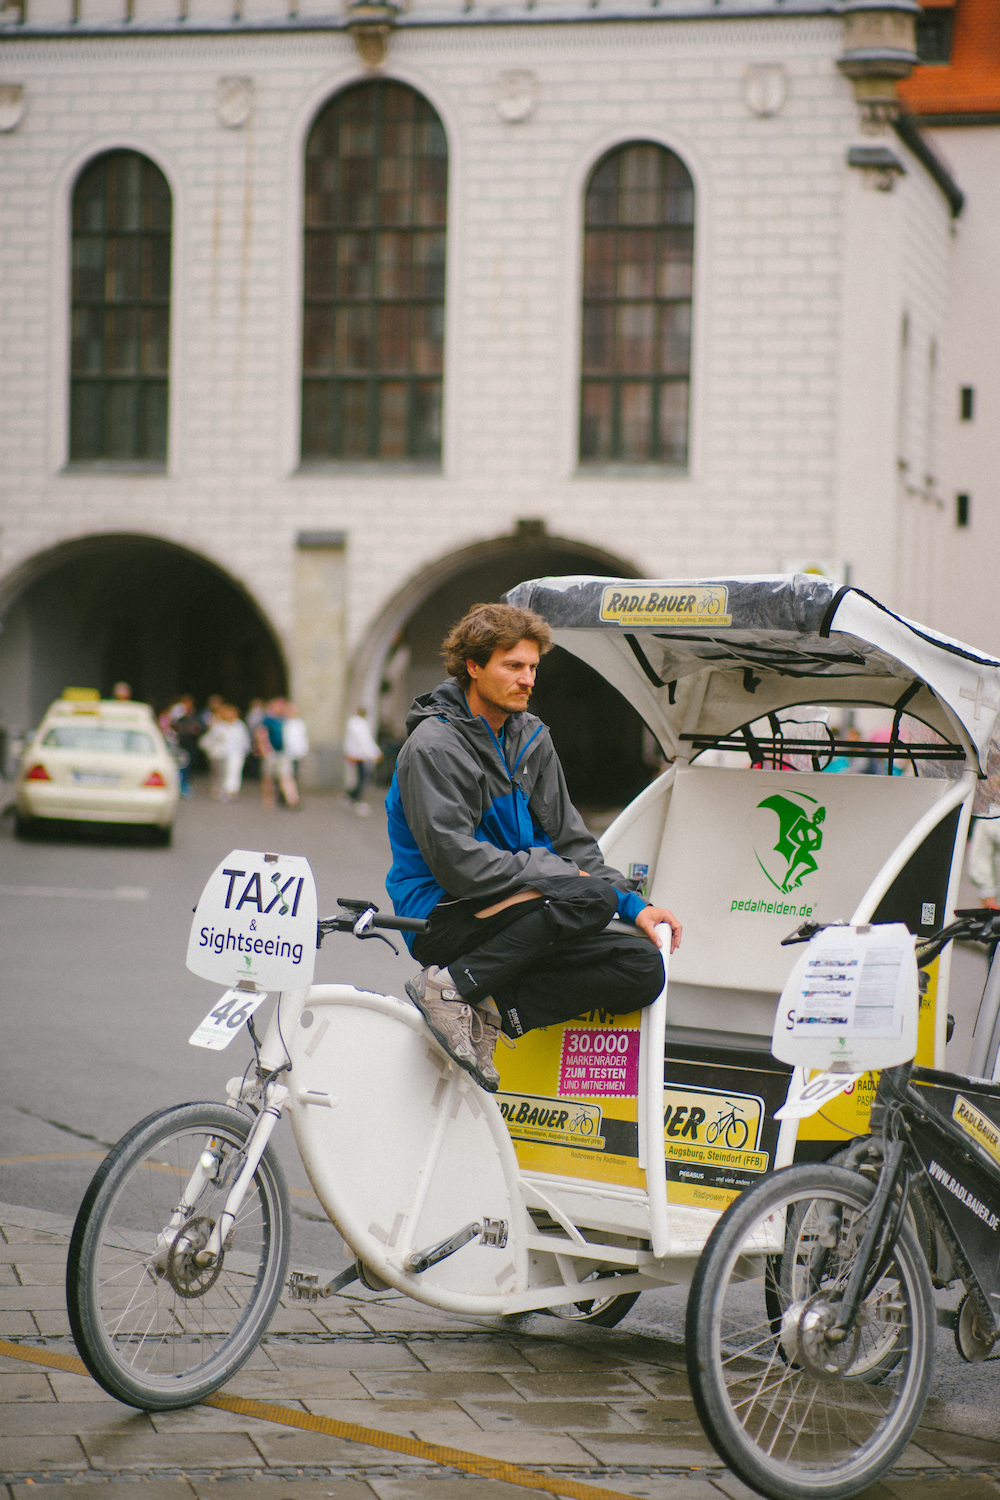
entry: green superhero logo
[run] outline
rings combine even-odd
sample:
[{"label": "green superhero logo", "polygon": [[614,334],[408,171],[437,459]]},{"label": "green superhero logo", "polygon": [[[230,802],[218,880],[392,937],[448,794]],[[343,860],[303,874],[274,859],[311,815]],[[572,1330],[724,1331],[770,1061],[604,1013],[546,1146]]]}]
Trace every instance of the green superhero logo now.
[{"label": "green superhero logo", "polygon": [[801,885],[804,878],[818,870],[815,854],[819,853],[823,840],[822,826],[827,810],[813,798],[795,790],[767,797],[758,804],[758,808],[771,810],[778,816],[779,836],[772,850],[785,861],[785,870],[770,856],[766,864],[755,848],[755,856],[768,879],[777,889],[786,894]]}]

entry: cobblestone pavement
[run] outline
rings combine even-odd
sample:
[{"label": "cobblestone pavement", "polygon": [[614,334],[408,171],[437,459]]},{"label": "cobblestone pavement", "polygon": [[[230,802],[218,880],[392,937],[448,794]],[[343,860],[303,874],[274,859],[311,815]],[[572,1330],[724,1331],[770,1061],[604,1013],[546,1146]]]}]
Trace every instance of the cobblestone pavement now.
[{"label": "cobblestone pavement", "polygon": [[[40,1485],[70,1485],[75,1500],[408,1500],[520,1500],[550,1477],[553,1493],[617,1493],[656,1500],[740,1500],[751,1493],[722,1467],[702,1434],[689,1397],[682,1346],[670,1340],[533,1318],[530,1331],[513,1320],[475,1320],[439,1314],[403,1298],[360,1292],[313,1306],[281,1303],[267,1336],[224,1394],[410,1439],[459,1451],[452,1464],[309,1430],[206,1406],[161,1415],[140,1413],[111,1399],[87,1376],[9,1356],[0,1357],[0,1478],[12,1500],[30,1500]],[[0,1339],[9,1347],[75,1358],[64,1305],[63,1278],[70,1223],[52,1214],[0,1205]],[[892,1474],[865,1493],[873,1500],[1000,1500],[1000,1451],[995,1410],[932,1400],[915,1439]],[[511,1464],[504,1481],[467,1472],[473,1454]]]}]

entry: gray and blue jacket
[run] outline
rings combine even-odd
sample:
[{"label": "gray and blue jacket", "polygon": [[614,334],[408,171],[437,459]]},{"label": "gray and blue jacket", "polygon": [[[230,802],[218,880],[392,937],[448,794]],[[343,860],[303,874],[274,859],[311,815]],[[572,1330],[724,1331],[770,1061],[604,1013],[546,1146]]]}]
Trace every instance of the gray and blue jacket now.
[{"label": "gray and blue jacket", "polygon": [[507,718],[501,742],[483,717],[473,717],[459,683],[450,677],[431,693],[415,700],[407,719],[407,739],[399,755],[385,807],[393,862],[385,883],[397,916],[427,918],[445,893],[453,899],[479,898],[486,905],[531,885],[544,893],[547,880],[584,870],[609,882],[619,891],[619,916],[631,922],[647,903],[632,889],[635,883],[607,865],[569,797],[564,774],[547,728],[536,716],[522,712]]}]

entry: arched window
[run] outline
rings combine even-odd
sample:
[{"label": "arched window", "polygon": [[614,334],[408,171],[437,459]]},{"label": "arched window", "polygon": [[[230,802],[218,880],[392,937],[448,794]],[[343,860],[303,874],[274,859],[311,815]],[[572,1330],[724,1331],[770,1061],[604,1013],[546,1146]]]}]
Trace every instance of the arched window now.
[{"label": "arched window", "polygon": [[152,162],[134,151],[119,150],[100,156],[81,173],[74,190],[72,213],[72,264],[70,460],[115,460],[163,463],[166,457],[167,431],[171,242],[171,194],[164,176]]},{"label": "arched window", "polygon": [[381,79],[353,87],[335,97],[316,119],[306,147],[302,459],[439,459],[441,447],[447,164],[447,143],[440,119],[427,101],[412,88]]},{"label": "arched window", "polygon": [[687,464],[690,366],[694,189],[687,169],[674,153],[652,142],[632,142],[610,152],[596,165],[587,188],[585,210],[580,462],[654,462],[681,468]]}]

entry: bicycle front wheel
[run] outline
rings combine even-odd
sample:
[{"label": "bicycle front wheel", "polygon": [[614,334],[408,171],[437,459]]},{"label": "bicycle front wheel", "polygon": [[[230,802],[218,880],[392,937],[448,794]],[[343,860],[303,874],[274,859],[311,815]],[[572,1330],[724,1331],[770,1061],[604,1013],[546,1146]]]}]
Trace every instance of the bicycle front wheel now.
[{"label": "bicycle front wheel", "polygon": [[[740,1196],[720,1219],[699,1260],[688,1303],[686,1340],[689,1374],[696,1410],[719,1456],[751,1487],[774,1500],[846,1500],[871,1484],[892,1465],[911,1437],[922,1413],[931,1377],[935,1320],[928,1269],[910,1228],[904,1224],[888,1267],[865,1295],[845,1338],[830,1337],[857,1256],[875,1187],[857,1174],[822,1165],[784,1168]],[[872,1375],[880,1363],[887,1371],[880,1381]]]},{"label": "bicycle front wheel", "polygon": [[[284,1284],[290,1245],[290,1210],[283,1172],[269,1148],[265,1151],[219,1260],[206,1268],[198,1266],[191,1247],[204,1245],[223,1207],[239,1168],[252,1122],[232,1108],[212,1103],[191,1103],[151,1115],[128,1132],[100,1166],[86,1194],[75,1223],[68,1254],[67,1303],[72,1333],[83,1361],[99,1385],[122,1402],[148,1410],[166,1410],[193,1404],[226,1382],[249,1357],[268,1324]],[[211,1172],[180,1233],[168,1227],[195,1169],[208,1157]]]}]

